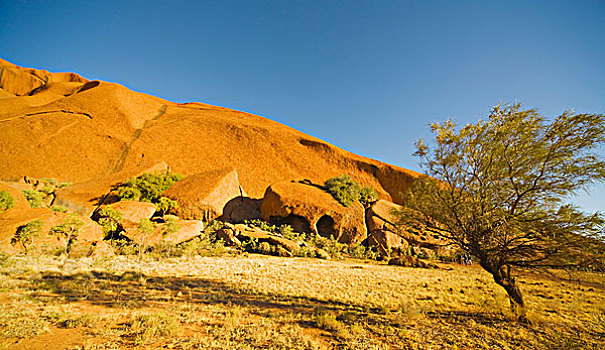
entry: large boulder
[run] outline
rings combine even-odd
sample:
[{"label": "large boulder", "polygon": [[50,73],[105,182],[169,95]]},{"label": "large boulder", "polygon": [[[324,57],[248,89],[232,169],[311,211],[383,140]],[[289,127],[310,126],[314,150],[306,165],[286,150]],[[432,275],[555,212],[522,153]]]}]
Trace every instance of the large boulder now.
[{"label": "large boulder", "polygon": [[266,190],[261,207],[261,213],[264,220],[279,224],[289,224],[298,232],[312,232],[324,237],[333,237],[340,242],[355,245],[363,241],[367,236],[367,232],[364,217],[364,207],[358,202],[354,202],[348,207],[344,207],[318,185],[314,185],[309,180],[281,182],[272,185]]},{"label": "large boulder", "polygon": [[420,256],[426,256],[433,257],[438,250],[440,254],[445,254],[446,247],[448,242],[436,232],[420,227],[402,227],[397,224],[398,217],[396,213],[402,209],[400,205],[384,200],[379,200],[371,205],[367,211],[366,218],[368,229],[368,244],[376,247],[382,256],[390,256],[393,252],[397,255],[409,249],[414,253]]},{"label": "large boulder", "polygon": [[[111,255],[112,251],[103,241],[102,227],[87,217],[75,216],[83,223],[77,236],[71,240],[64,236],[51,233],[51,228],[63,223],[69,218],[70,214],[55,212],[46,208],[36,208],[20,209],[14,208],[0,214],[0,251],[11,254],[23,252],[30,254],[48,253],[53,254],[61,253],[67,248],[70,256],[100,256]],[[19,229],[35,220],[42,220],[42,225],[39,233],[34,235],[28,240],[19,239]]]},{"label": "large boulder", "polygon": [[[110,208],[119,212],[122,214],[122,220],[127,221],[138,224],[141,219],[150,219],[156,211],[156,207],[155,204],[149,202],[127,201],[121,201],[102,207],[103,208]],[[100,216],[99,211],[97,211],[92,217],[95,218]]]},{"label": "large boulder", "polygon": [[175,230],[167,230],[166,223],[162,223],[154,225],[154,230],[147,235],[140,232],[138,225],[131,222],[129,222],[123,225],[124,230],[121,235],[123,235],[135,243],[146,246],[154,246],[161,242],[165,242],[174,245],[188,241],[201,235],[204,228],[203,222],[199,220],[174,220]]},{"label": "large boulder", "polygon": [[0,191],[5,191],[9,193],[13,199],[13,208],[22,209],[26,209],[31,208],[29,203],[25,197],[19,189],[13,185],[9,183],[0,181]]},{"label": "large boulder", "polygon": [[223,168],[221,169],[206,171],[191,175],[176,183],[163,193],[163,195],[177,202],[179,206],[171,212],[184,219],[192,219],[210,221],[221,216],[227,203],[239,197],[244,197],[245,194],[240,186],[237,172],[232,168]]},{"label": "large boulder", "polygon": [[137,177],[145,173],[157,172],[167,170],[169,166],[164,162],[158,163],[148,163],[135,168],[131,168],[100,177],[95,179],[75,184],[55,191],[55,199],[53,204],[63,206],[84,216],[90,217],[94,211],[104,204],[110,204],[120,201],[113,189],[124,181],[133,177]]}]

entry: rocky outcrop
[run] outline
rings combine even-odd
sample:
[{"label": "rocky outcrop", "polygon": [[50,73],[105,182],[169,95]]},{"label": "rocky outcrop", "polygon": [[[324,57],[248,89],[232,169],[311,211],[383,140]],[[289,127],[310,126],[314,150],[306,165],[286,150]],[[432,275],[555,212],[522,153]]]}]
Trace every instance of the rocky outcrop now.
[{"label": "rocky outcrop", "polygon": [[162,195],[174,200],[178,203],[178,207],[170,212],[184,219],[195,219],[199,220],[210,221],[223,215],[223,209],[229,202],[237,198],[243,198],[245,194],[240,186],[237,172],[232,168],[223,168],[221,169],[206,171],[191,175],[176,183],[163,193]]},{"label": "rocky outcrop", "polygon": [[136,244],[137,244],[149,247],[159,244],[161,242],[173,245],[176,245],[193,239],[201,235],[204,229],[204,225],[202,221],[196,220],[177,220],[172,220],[172,224],[164,223],[155,224],[153,231],[147,234],[143,233],[139,230],[139,225],[131,222],[128,222],[123,225],[124,230],[121,234]]},{"label": "rocky outcrop", "polygon": [[[102,228],[89,218],[78,216],[70,217],[70,214],[55,212],[45,208],[18,209],[14,208],[0,214],[0,251],[11,254],[25,252],[29,254],[39,254],[43,253],[58,254],[67,250],[70,256],[101,256],[112,255],[113,253],[103,240]],[[51,228],[65,223],[72,219],[80,220],[82,224],[76,236],[71,238],[63,234],[51,232]],[[41,220],[42,222],[39,232],[27,237],[22,237],[20,228],[35,220]]]},{"label": "rocky outcrop", "polygon": [[[117,211],[122,214],[122,221],[128,221],[132,223],[138,224],[142,219],[149,219],[153,216],[156,211],[156,207],[155,204],[147,202],[129,201],[121,201],[112,204],[101,207],[100,210],[104,208],[109,208]],[[92,218],[96,218],[100,217],[99,211],[96,211]],[[120,223],[124,224],[123,222]]]},{"label": "rocky outcrop", "polygon": [[319,186],[303,180],[299,181],[280,182],[272,185],[266,190],[261,207],[262,219],[277,224],[290,224],[296,232],[312,232],[324,237],[333,237],[342,243],[353,245],[359,244],[366,238],[367,232],[364,217],[364,207],[358,202],[352,203],[349,207],[345,207],[339,203]]},{"label": "rocky outcrop", "polygon": [[285,251],[288,256],[293,256],[301,247],[300,242],[296,242],[274,234],[253,226],[249,226],[244,224],[239,224],[233,225],[228,223],[224,223],[223,227],[216,231],[217,238],[222,240],[226,245],[239,246],[244,242],[254,239],[261,243],[265,242],[272,246],[279,247]]},{"label": "rocky outcrop", "polygon": [[12,184],[0,181],[0,191],[5,191],[10,194],[13,199],[13,208],[20,209],[26,209],[30,208],[30,204],[25,197],[18,188],[13,185]]},{"label": "rocky outcrop", "polygon": [[371,205],[367,211],[367,215],[366,219],[368,228],[368,244],[376,247],[379,253],[383,256],[390,256],[394,251],[396,256],[403,251],[408,251],[408,246],[410,246],[409,250],[413,253],[422,256],[433,257],[436,251],[440,250],[449,243],[435,232],[424,229],[409,227],[402,227],[397,225],[397,217],[396,212],[402,209],[402,207],[394,203],[383,200],[379,200]]}]

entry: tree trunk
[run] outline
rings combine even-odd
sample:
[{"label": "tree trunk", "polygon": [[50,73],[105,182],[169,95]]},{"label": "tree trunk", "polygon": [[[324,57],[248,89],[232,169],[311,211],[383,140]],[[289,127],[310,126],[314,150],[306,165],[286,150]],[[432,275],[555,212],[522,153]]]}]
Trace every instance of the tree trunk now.
[{"label": "tree trunk", "polygon": [[504,288],[508,295],[510,301],[511,307],[512,312],[516,315],[518,321],[524,323],[528,323],[528,320],[526,316],[525,304],[520,290],[515,283],[515,278],[511,276],[510,271],[510,266],[505,265],[491,271],[493,276],[496,283]]}]

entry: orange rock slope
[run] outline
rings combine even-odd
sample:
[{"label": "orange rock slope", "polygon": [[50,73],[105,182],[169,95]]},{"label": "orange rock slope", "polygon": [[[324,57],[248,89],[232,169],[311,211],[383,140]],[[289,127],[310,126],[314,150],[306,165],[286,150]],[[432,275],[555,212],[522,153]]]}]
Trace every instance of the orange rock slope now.
[{"label": "orange rock slope", "polygon": [[[399,195],[418,173],[347,152],[323,141],[266,118],[225,108],[199,103],[174,103],[152,96],[132,91],[118,84],[99,81],[89,81],[73,73],[52,73],[42,70],[22,68],[0,59],[0,180],[14,180],[25,175],[38,178],[49,177],[76,183],[109,183],[121,174],[132,174],[158,163],[167,164],[172,170],[186,175],[226,168],[236,169],[242,189],[252,198],[261,198],[268,185],[285,180],[305,178],[318,184],[337,174],[349,174],[364,185],[376,187],[382,198],[399,202]],[[96,191],[85,190],[83,195]]]}]

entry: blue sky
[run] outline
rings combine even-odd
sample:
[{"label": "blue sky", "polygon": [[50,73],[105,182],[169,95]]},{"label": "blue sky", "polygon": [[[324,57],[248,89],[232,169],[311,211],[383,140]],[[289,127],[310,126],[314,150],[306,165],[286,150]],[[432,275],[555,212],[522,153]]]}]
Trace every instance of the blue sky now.
[{"label": "blue sky", "polygon": [[[582,113],[605,113],[605,1],[222,1],[0,1],[0,56],[19,65],[58,71],[74,71],[88,78],[122,83],[132,89],[179,102],[200,101],[246,111],[271,118],[356,153],[419,171],[413,152],[413,142],[420,136],[429,137],[427,123],[451,118],[462,124],[473,122],[485,116],[497,102],[522,102],[525,107],[538,108],[546,117],[554,117],[569,108]],[[591,187],[591,197],[583,194],[574,201],[586,209],[605,211],[605,185]]]}]

